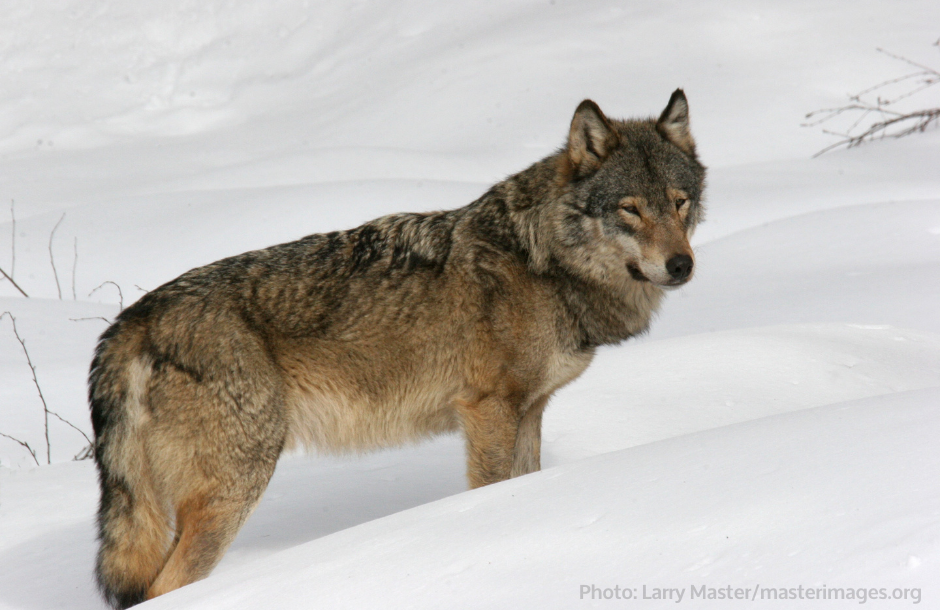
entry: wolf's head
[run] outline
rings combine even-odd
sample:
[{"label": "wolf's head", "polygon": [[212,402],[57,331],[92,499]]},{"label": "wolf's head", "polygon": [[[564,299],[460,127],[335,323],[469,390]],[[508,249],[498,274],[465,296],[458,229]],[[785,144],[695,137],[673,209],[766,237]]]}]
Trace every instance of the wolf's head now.
[{"label": "wolf's head", "polygon": [[608,284],[621,285],[633,280],[666,287],[684,284],[693,274],[695,258],[688,239],[703,216],[704,167],[698,160],[689,127],[688,103],[680,88],[674,92],[659,118],[623,121],[608,119],[593,101],[584,100],[574,113],[567,144],[558,157],[558,176],[564,193],[552,210],[553,256],[572,270]]}]

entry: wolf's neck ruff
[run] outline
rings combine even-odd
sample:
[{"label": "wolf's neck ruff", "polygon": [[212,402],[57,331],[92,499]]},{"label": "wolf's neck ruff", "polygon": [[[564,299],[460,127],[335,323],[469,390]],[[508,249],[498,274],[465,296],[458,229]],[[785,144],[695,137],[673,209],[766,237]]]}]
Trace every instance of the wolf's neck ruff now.
[{"label": "wolf's neck ruff", "polygon": [[386,216],[349,230],[322,234],[225,259],[188,272],[149,293],[121,313],[99,341],[91,367],[89,389],[101,494],[97,578],[104,597],[115,607],[124,608],[208,576],[260,498],[283,450],[294,445],[330,452],[357,452],[460,430],[467,439],[467,477],[472,488],[540,470],[540,418],[552,394],[586,370],[597,345],[617,343],[646,330],[666,288],[689,281],[695,264],[688,237],[701,219],[705,169],[697,160],[684,94],[677,89],[659,119],[609,120],[592,101],[584,101],[575,112],[564,148],[498,184],[473,203],[454,211]]},{"label": "wolf's neck ruff", "polygon": [[[473,238],[484,242],[493,241],[502,251],[514,254],[530,273],[551,285],[563,307],[564,319],[558,321],[564,339],[577,339],[570,347],[574,349],[589,349],[600,345],[618,343],[646,330],[663,296],[663,289],[647,281],[638,282],[628,274],[612,272],[606,267],[618,267],[617,261],[599,266],[597,257],[592,257],[590,250],[598,247],[596,227],[583,227],[580,218],[583,213],[570,186],[557,171],[567,158],[562,151],[505,180],[464,210],[468,220],[456,226],[470,232]],[[493,232],[493,227],[509,227],[511,231]],[[576,336],[571,336],[571,328],[577,329]]]}]

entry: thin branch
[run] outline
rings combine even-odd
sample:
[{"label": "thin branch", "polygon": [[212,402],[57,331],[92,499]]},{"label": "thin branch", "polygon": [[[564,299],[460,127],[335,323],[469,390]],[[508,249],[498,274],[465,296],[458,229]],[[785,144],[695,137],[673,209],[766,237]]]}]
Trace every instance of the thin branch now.
[{"label": "thin branch", "polygon": [[64,220],[65,214],[64,212],[50,234],[49,245],[48,250],[49,248],[50,259],[53,270],[57,288],[59,299],[62,300],[62,295],[53,255],[52,245],[55,233],[61,223]]},{"label": "thin branch", "polygon": [[44,419],[45,437],[47,448],[47,464],[51,464],[51,446],[49,436],[49,415],[54,416],[62,422],[79,432],[86,440],[89,444],[93,443],[86,433],[69,421],[57,413],[49,409],[36,374],[36,368],[32,361],[24,340],[19,334],[16,325],[16,320],[11,312],[5,311],[0,316],[1,321],[4,316],[9,316],[12,324],[15,337],[20,343],[28,364],[31,370],[33,381],[43,405],[44,413]]},{"label": "thin branch", "polygon": [[143,288],[136,284],[134,284],[134,287],[141,291],[148,294],[149,290]]},{"label": "thin branch", "polygon": [[0,436],[7,438],[17,443],[26,448],[29,453],[30,453],[36,464],[38,466],[40,465],[35,452],[30,446],[27,442],[22,441],[14,437],[1,432],[0,431]]},{"label": "thin branch", "polygon": [[876,50],[893,58],[918,68],[922,71],[940,76],[940,72],[932,68],[913,61],[905,57],[894,54],[879,47]]},{"label": "thin branch", "polygon": [[[900,112],[888,107],[918,93],[940,82],[940,71],[878,47],[879,52],[919,69],[918,71],[887,80],[849,96],[849,104],[836,108],[825,108],[808,113],[804,118],[813,119],[802,126],[817,126],[847,113],[856,113],[856,118],[844,132],[823,129],[823,133],[840,137],[838,141],[817,152],[814,157],[839,147],[851,148],[875,139],[898,138],[917,132],[924,132],[931,124],[940,123],[940,107],[908,112]],[[862,97],[913,79],[921,79],[916,85],[899,94],[887,97],[877,94],[873,103]],[[938,39],[936,46],[940,46]]]},{"label": "thin branch", "polygon": [[74,255],[73,259],[72,280],[72,286],[73,300],[77,302],[76,283],[76,275],[78,255],[77,244],[77,235],[74,239]]},{"label": "thin branch", "polygon": [[822,123],[843,113],[857,110],[866,112],[879,111],[900,116],[902,114],[887,109],[876,106],[872,106],[867,104],[858,103],[856,104],[851,104],[838,108],[829,108],[817,110],[806,114],[804,118],[810,118],[822,113],[828,113],[824,118],[810,123],[805,123],[801,126],[814,126]]},{"label": "thin branch", "polygon": [[77,454],[73,457],[73,461],[81,461],[85,460],[90,459],[94,456],[94,444],[90,443]]},{"label": "thin branch", "polygon": [[[935,108],[896,117],[888,120],[875,122],[862,133],[855,135],[824,130],[824,133],[841,137],[841,140],[824,148],[812,156],[815,158],[832,149],[843,146],[847,148],[853,148],[869,140],[888,138],[900,138],[918,132],[924,132],[931,123],[940,122],[940,108]],[[888,128],[906,121],[914,121],[913,125],[908,126],[901,130],[889,133]]]},{"label": "thin branch", "polygon": [[860,97],[889,85],[895,84],[923,75],[923,72],[917,72],[915,73],[910,73],[906,75],[885,81],[857,93],[850,97],[850,99],[858,99]]},{"label": "thin branch", "polygon": [[15,274],[15,263],[16,259],[15,252],[16,252],[15,245],[16,230],[15,209],[15,200],[11,198],[11,207],[10,207],[12,223],[11,232],[11,250],[12,254],[11,261],[11,282],[13,277]]},{"label": "thin branch", "polygon": [[5,272],[1,267],[0,269],[0,273],[5,278],[11,282],[24,297],[29,298],[28,294],[14,281],[12,277]]},{"label": "thin branch", "polygon": [[9,316],[12,322],[14,334],[21,345],[32,373],[33,381],[43,405],[44,415],[44,419],[45,439],[47,447],[47,464],[51,464],[51,447],[49,439],[49,426],[48,417],[50,413],[36,376],[36,369],[32,362],[25,344],[25,342],[19,334],[16,325],[16,320],[10,311],[5,311],[0,316],[0,320],[5,316]]},{"label": "thin branch", "polygon": [[90,297],[96,292],[107,284],[111,284],[118,290],[119,296],[119,305],[121,312],[123,309],[123,294],[121,289],[119,285],[112,281],[105,281],[90,292],[88,296]]},{"label": "thin branch", "polygon": [[110,325],[112,321],[100,316],[95,317],[91,317],[73,318],[69,318],[70,321],[81,321],[96,320],[100,320]]},{"label": "thin branch", "polygon": [[92,442],[88,435],[86,433],[54,411],[49,410],[49,414],[51,414],[62,422],[74,429],[78,432],[85,438],[88,443]]},{"label": "thin branch", "polygon": [[891,104],[902,100],[912,96],[926,89],[940,81],[940,79],[936,80],[924,81],[921,86],[914,89],[891,100],[887,101],[879,100],[884,104]]}]

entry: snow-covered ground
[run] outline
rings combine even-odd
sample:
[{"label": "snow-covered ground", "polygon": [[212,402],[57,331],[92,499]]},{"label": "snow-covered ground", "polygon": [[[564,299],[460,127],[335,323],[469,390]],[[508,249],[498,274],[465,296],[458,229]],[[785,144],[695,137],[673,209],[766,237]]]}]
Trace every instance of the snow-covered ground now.
[{"label": "snow-covered ground", "polygon": [[[799,125],[809,110],[843,104],[847,94],[905,73],[906,66],[873,51],[878,46],[937,67],[940,6],[935,2],[808,2],[625,3],[609,0],[478,3],[177,0],[116,3],[103,0],[7,1],[0,31],[0,268],[13,273],[30,300],[0,280],[0,310],[14,314],[48,407],[90,435],[84,382],[94,340],[121,306],[193,266],[318,231],[350,227],[384,213],[457,207],[562,144],[574,106],[588,96],[613,116],[657,114],[677,85],[686,89],[699,150],[709,168],[708,219],[695,235],[697,275],[689,285],[670,294],[649,336],[602,352],[584,375],[554,398],[544,424],[544,472],[466,492],[462,441],[455,437],[356,458],[284,457],[259,508],[210,578],[149,603],[153,608],[646,607],[858,607],[937,607],[940,602],[940,247],[940,130],[810,158],[832,138]],[[47,455],[42,404],[10,319],[0,320],[0,432],[30,443],[42,467],[19,444],[0,436],[0,609],[102,608],[91,579],[97,487],[92,463],[71,461],[87,444],[83,435],[52,417]],[[940,105],[928,92],[909,103]],[[707,599],[730,594],[757,600]],[[15,251],[9,201],[16,217]]]}]

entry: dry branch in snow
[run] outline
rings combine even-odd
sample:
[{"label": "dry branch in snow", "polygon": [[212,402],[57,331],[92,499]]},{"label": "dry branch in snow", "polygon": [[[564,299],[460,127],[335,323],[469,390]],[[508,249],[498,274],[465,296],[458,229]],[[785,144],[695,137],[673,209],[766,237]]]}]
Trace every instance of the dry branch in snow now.
[{"label": "dry branch in snow", "polygon": [[62,300],[62,294],[54,259],[52,246],[55,233],[61,223],[64,219],[66,213],[63,213],[59,220],[51,231],[49,241],[48,250],[49,248],[50,259],[53,270],[58,293],[59,300]]},{"label": "dry branch in snow", "polygon": [[[841,116],[854,116],[854,120],[844,132],[823,129],[824,133],[839,136],[839,140],[816,153],[815,157],[835,148],[843,146],[850,148],[871,140],[889,137],[898,138],[914,133],[925,131],[930,125],[940,121],[940,107],[929,108],[906,112],[897,110],[895,104],[940,83],[940,71],[903,57],[878,48],[877,51],[916,68],[914,72],[892,79],[887,80],[849,96],[849,103],[841,107],[825,108],[808,113],[805,118],[813,119],[802,126],[817,126]],[[881,94],[894,92],[884,98]],[[933,45],[940,47],[940,39]]]},{"label": "dry branch in snow", "polygon": [[96,292],[103,287],[108,284],[114,285],[119,294],[119,307],[122,312],[123,310],[123,294],[119,284],[109,280],[104,282],[95,288],[90,292],[88,296],[90,297]]},{"label": "dry branch in snow", "polygon": [[[51,445],[49,437],[49,416],[51,415],[80,433],[86,440],[91,447],[92,441],[85,432],[57,413],[49,409],[37,377],[36,368],[32,361],[24,340],[19,333],[16,324],[16,319],[9,310],[0,314],[0,320],[8,316],[12,323],[14,335],[21,346],[29,367],[31,368],[33,382],[43,406],[44,412],[44,425],[45,439],[47,450],[47,464],[51,464]],[[32,449],[24,443],[7,435],[3,435],[26,446],[32,454]]]},{"label": "dry branch in snow", "polygon": [[77,240],[76,236],[73,243],[74,249],[73,265],[72,274],[72,286],[73,300],[77,302],[76,283],[77,259],[78,259]]},{"label": "dry branch in snow", "polygon": [[28,294],[14,281],[12,277],[5,272],[1,267],[0,269],[0,274],[5,278],[10,281],[13,285],[24,297],[28,298]]},{"label": "dry branch in snow", "polygon": [[0,436],[7,438],[17,443],[26,448],[31,455],[37,465],[40,465],[38,459],[34,450],[30,446],[27,442],[18,439],[14,437],[1,432],[0,431]]},{"label": "dry branch in snow", "polygon": [[15,271],[16,253],[15,244],[16,225],[15,214],[15,200],[11,200],[11,247],[11,266],[10,274],[8,274],[0,267],[0,274],[6,279],[10,281],[13,285],[24,297],[29,298],[27,293],[17,284],[13,278]]}]

